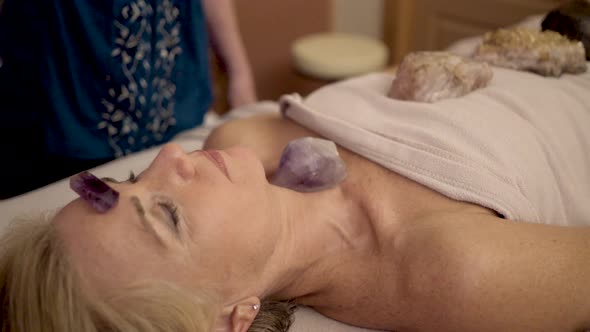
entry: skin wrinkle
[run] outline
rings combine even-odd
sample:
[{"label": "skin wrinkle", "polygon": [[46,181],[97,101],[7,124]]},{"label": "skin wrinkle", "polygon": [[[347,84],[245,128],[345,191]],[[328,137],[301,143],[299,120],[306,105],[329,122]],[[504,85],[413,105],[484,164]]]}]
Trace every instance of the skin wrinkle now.
[{"label": "skin wrinkle", "polygon": [[[277,247],[273,247],[269,254],[269,259],[263,267],[263,271],[269,271],[271,262],[277,261],[282,253]],[[288,215],[286,211],[286,207],[282,204],[278,204],[271,206],[274,215],[279,216],[279,219],[284,218]],[[287,234],[294,230],[288,226],[293,224],[283,224],[278,233],[280,238],[287,238]],[[258,290],[259,294],[261,294],[261,298],[269,298],[272,294],[266,289],[259,285]],[[278,286],[277,283],[271,283],[269,288],[273,289]],[[291,242],[291,245],[286,247],[291,249],[295,248],[296,244]],[[266,193],[269,195],[271,193]]]},{"label": "skin wrinkle", "polygon": [[[340,238],[343,242],[343,247],[339,250],[354,250],[360,246],[358,235],[363,232],[359,232],[358,227],[353,228],[344,226],[342,222],[343,217],[335,217],[337,218],[327,219],[326,222],[330,227],[334,233],[338,234]],[[356,215],[362,215],[361,209],[355,207],[355,202],[350,199],[346,197],[341,188],[337,188],[336,191],[341,200],[346,201],[351,201],[344,205],[347,209],[342,212],[343,215],[355,216],[357,219]]]},{"label": "skin wrinkle", "polygon": [[[279,260],[286,255],[286,252],[293,252],[297,250],[299,246],[296,240],[296,237],[290,235],[297,233],[296,226],[296,221],[293,222],[289,222],[283,223],[281,228],[278,233],[279,238],[285,239],[284,240],[285,245],[281,249],[274,247],[269,260],[264,268],[265,271],[269,271],[272,268],[271,263]],[[263,298],[273,298],[278,299],[277,294],[273,294],[273,290],[280,289],[282,286],[278,279],[275,279],[275,281],[270,283],[269,287],[265,288],[260,285],[260,293]],[[297,219],[299,217],[290,215],[288,207],[282,202],[278,202],[280,203],[272,207],[277,211],[279,219],[283,218],[286,220],[293,218]],[[288,272],[288,275],[297,275],[305,272],[294,267]],[[302,279],[293,279],[291,282],[296,289],[302,283]]]},{"label": "skin wrinkle", "polygon": [[339,234],[339,236],[344,240],[344,244],[343,242],[345,248],[342,248],[343,250],[348,249],[352,249],[356,247],[355,242],[352,235],[349,233],[341,226],[336,222],[329,222],[330,227],[332,228],[335,233]]},{"label": "skin wrinkle", "polygon": [[[330,215],[335,205],[331,203],[326,205],[322,204],[326,199],[323,197],[330,197],[334,196],[334,190],[329,190],[324,192],[314,193],[310,195],[296,194],[297,199],[297,203],[290,207],[284,206],[283,212],[287,219],[284,228],[282,242],[289,243],[277,257],[278,261],[273,261],[268,265],[274,268],[275,264],[279,261],[283,261],[285,257],[304,258],[304,261],[294,265],[280,275],[270,279],[281,280],[285,281],[276,284],[273,289],[267,289],[267,292],[281,298],[294,298],[298,296],[303,297],[315,288],[323,288],[318,284],[309,285],[309,278],[298,278],[298,276],[302,276],[310,274],[317,266],[321,266],[325,256],[330,256],[329,252],[340,251],[337,249],[330,249],[326,250],[325,244],[333,242],[325,238],[316,240],[320,234],[325,233],[315,226],[325,224],[317,222],[308,222],[309,227],[297,227],[304,221],[317,219],[313,216],[317,211],[325,211],[320,218],[324,219],[326,215]],[[300,198],[313,196],[317,198],[308,199],[308,205],[299,205],[305,202]],[[312,246],[302,245],[301,239],[305,239],[306,242],[316,244]],[[317,256],[317,252],[325,253],[326,254]],[[307,250],[302,250],[302,248],[307,248]],[[273,275],[277,272],[271,272]]]},{"label": "skin wrinkle", "polygon": [[156,240],[159,244],[165,248],[167,247],[167,243],[163,240],[159,234],[155,229],[150,221],[148,221],[145,210],[140,201],[138,197],[132,195],[131,201],[137,212],[139,218],[146,231],[153,235]]}]

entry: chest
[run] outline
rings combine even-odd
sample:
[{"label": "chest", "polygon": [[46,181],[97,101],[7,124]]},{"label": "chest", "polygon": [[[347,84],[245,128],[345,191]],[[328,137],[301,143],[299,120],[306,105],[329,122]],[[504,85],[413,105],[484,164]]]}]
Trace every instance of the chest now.
[{"label": "chest", "polygon": [[479,210],[489,212],[484,208],[468,203],[453,200],[420,184],[398,175],[344,150],[341,155],[348,165],[349,176],[343,185],[346,192],[360,201],[365,211],[365,221],[371,225],[373,236],[369,239],[374,243],[364,246],[363,252],[343,253],[335,265],[329,267],[324,275],[330,280],[330,287],[324,292],[302,300],[304,304],[309,305],[326,316],[352,325],[381,330],[403,329],[402,325],[409,313],[408,305],[404,305],[404,279],[399,272],[403,258],[396,249],[396,234],[422,216],[458,210],[473,211]]},{"label": "chest", "polygon": [[371,223],[375,229],[375,233],[380,234],[380,241],[387,242],[389,238],[393,238],[396,232],[406,224],[427,214],[456,209],[465,206],[471,206],[471,204],[454,200],[428,187],[382,167],[347,150],[342,150],[341,155],[347,166],[348,176],[343,185],[345,193],[359,202],[365,212],[367,221]]}]

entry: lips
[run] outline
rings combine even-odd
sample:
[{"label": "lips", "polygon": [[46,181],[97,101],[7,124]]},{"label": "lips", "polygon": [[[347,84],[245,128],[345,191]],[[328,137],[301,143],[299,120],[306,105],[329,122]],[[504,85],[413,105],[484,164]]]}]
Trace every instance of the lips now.
[{"label": "lips", "polygon": [[228,179],[230,179],[228,171],[224,160],[223,157],[219,151],[213,150],[205,150],[201,152],[220,170]]}]

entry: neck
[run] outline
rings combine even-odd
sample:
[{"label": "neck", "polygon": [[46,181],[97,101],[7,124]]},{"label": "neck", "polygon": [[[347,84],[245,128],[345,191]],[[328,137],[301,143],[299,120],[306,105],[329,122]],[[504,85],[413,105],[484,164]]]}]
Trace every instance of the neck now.
[{"label": "neck", "polygon": [[329,272],[334,265],[356,252],[366,249],[373,242],[368,240],[372,233],[371,225],[359,202],[349,197],[339,187],[318,193],[304,194],[278,188],[280,199],[279,213],[282,226],[276,250],[266,266],[265,281],[261,286],[266,288],[260,291],[261,296],[274,298],[279,300],[292,299],[320,293],[327,289],[330,279]]}]

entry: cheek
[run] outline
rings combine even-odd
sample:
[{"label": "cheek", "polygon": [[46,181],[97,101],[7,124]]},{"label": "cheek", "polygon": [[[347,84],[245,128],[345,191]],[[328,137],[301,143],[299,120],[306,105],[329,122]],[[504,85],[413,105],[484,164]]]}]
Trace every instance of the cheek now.
[{"label": "cheek", "polygon": [[112,286],[116,287],[146,280],[158,280],[175,281],[182,277],[186,263],[183,259],[183,253],[175,248],[165,249],[155,242],[151,235],[144,232],[123,229],[116,233],[104,233],[98,237],[85,241],[90,245],[85,252],[79,253],[79,262],[84,265],[84,270],[88,272],[90,276],[106,286]]},{"label": "cheek", "polygon": [[103,280],[115,288],[126,285],[131,285],[144,282],[156,281],[163,281],[184,286],[188,286],[193,277],[190,273],[194,273],[190,269],[192,265],[186,259],[181,260],[171,256],[167,257],[163,257],[153,252],[127,256],[125,260],[112,260],[108,263],[103,264],[104,268],[102,271]]},{"label": "cheek", "polygon": [[256,183],[265,182],[266,178],[264,167],[262,163],[258,157],[248,149],[236,148],[236,150],[231,152],[231,156],[235,158],[235,161],[230,166],[232,180],[235,184]]},{"label": "cheek", "polygon": [[265,226],[269,223],[270,209],[267,188],[263,182],[259,181],[255,183],[213,187],[208,191],[201,190],[192,194],[190,200],[183,201],[183,205],[187,208],[186,221],[190,236],[192,255],[198,260],[232,260],[234,256],[250,255],[254,252],[258,252],[261,244],[260,237],[268,230],[272,235],[272,231]]},{"label": "cheek", "polygon": [[260,269],[264,262],[263,257],[257,247],[259,243],[252,241],[241,232],[228,232],[219,236],[212,236],[202,242],[203,245],[198,247],[193,250],[195,256],[194,266],[198,268],[197,279],[202,280],[213,280],[225,282],[229,282],[246,274],[252,273]]},{"label": "cheek", "polygon": [[[111,238],[100,244],[100,248],[92,256],[96,259],[87,261],[89,268],[94,270],[92,274],[116,285],[126,284],[138,281],[138,276],[148,279],[158,279],[163,277],[162,272],[174,270],[171,266],[174,262],[166,259],[161,251],[154,248],[151,244],[140,241],[140,235],[127,238],[124,240]],[[179,267],[175,267],[177,271]]]},{"label": "cheek", "polygon": [[194,256],[202,260],[208,260],[208,258],[221,261],[226,260],[232,260],[232,257],[247,252],[251,248],[252,240],[256,228],[252,221],[256,217],[252,207],[248,208],[243,208],[239,203],[239,199],[225,197],[228,201],[220,207],[213,209],[202,209],[199,213],[194,215],[194,222],[190,224],[191,232],[191,250]]}]

